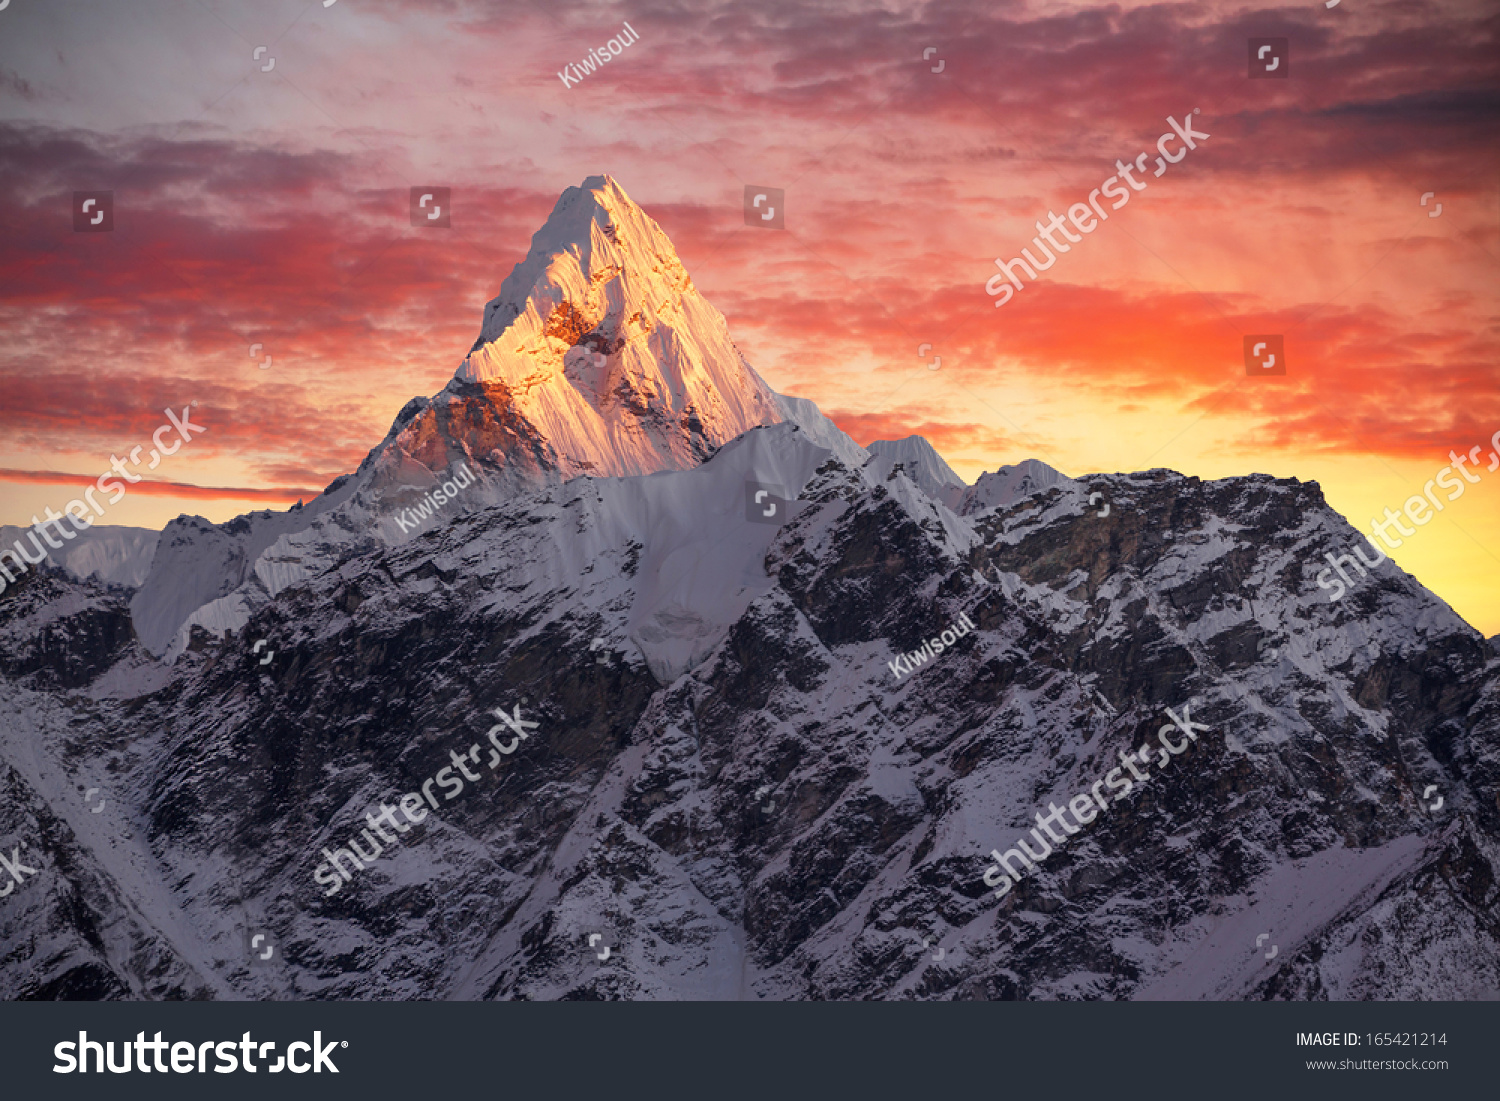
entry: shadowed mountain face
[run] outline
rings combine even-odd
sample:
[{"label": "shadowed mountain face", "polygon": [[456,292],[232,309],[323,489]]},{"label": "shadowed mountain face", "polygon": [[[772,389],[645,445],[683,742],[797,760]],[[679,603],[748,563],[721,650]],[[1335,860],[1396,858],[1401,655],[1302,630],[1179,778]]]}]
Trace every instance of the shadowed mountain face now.
[{"label": "shadowed mountain face", "polygon": [[[170,526],[135,603],[94,576],[30,574],[0,601],[0,846],[37,870],[0,901],[0,995],[9,998],[1479,998],[1500,988],[1496,866],[1500,855],[1500,655],[1439,600],[1387,562],[1332,604],[1315,577],[1357,537],[1311,484],[1256,475],[1208,483],[1163,471],[1070,479],[1031,461],[963,486],[916,441],[861,450],[801,401],[771,396],[766,421],[627,477],[567,477],[537,444],[539,478],[506,480],[474,440],[547,438],[510,389],[534,335],[505,344],[527,311],[500,308],[445,397],[414,402],[358,473],[301,512]],[[495,301],[537,301],[536,286],[604,272],[605,241],[653,236],[565,196],[561,225],[588,234],[591,252],[542,240]],[[461,455],[480,481],[417,532],[371,532],[384,492],[410,492]],[[168,665],[139,641],[141,615],[182,640]],[[1006,888],[991,869],[1021,838],[1038,857]],[[609,306],[568,344],[623,315]],[[1140,771],[1128,793],[1098,782]],[[621,418],[609,439],[643,438]],[[771,517],[753,497],[774,486]]]}]

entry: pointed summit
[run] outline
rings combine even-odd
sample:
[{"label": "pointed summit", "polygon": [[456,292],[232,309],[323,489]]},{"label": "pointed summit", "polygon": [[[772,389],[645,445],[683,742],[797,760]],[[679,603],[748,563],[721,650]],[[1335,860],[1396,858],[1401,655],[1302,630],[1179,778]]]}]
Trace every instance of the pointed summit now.
[{"label": "pointed summit", "polygon": [[983,473],[974,485],[965,490],[955,511],[966,517],[993,507],[1007,507],[1023,497],[1064,483],[1073,484],[1073,480],[1040,460],[1028,459],[1017,464],[1001,466],[997,471]]},{"label": "pointed summit", "polygon": [[899,464],[915,484],[927,495],[955,510],[968,487],[925,438],[919,435],[912,435],[900,440],[878,440],[869,444],[866,450],[873,456],[871,473],[882,480],[889,477],[895,466]]},{"label": "pointed summit", "polygon": [[[571,475],[636,475],[697,465],[718,447],[751,428],[785,419],[774,395],[732,344],[724,317],[698,293],[666,234],[609,176],[593,176],[562,194],[549,219],[533,237],[530,252],[503,282],[499,295],[485,306],[480,335],[447,391],[454,398],[471,400],[480,394],[500,404],[525,444],[522,461]],[[483,448],[473,457],[506,466],[506,447],[498,454]]]},{"label": "pointed summit", "polygon": [[[611,178],[597,175],[564,192],[527,253],[485,308],[479,338],[451,381],[433,397],[415,397],[400,410],[387,434],[353,474],[340,477],[312,502],[283,513],[253,512],[221,526],[186,516],[167,526],[148,577],[132,603],[133,622],[145,646],[154,654],[183,652],[196,625],[215,634],[237,629],[278,593],[370,546],[414,540],[458,515],[579,475],[632,476],[697,467],[725,444],[755,427],[793,421],[813,440],[859,466],[869,457],[808,401],[776,396],[734,347],[723,316],[699,295],[665,233]],[[452,481],[458,469],[474,472],[473,488]],[[446,502],[433,514],[434,492],[444,487]]]}]

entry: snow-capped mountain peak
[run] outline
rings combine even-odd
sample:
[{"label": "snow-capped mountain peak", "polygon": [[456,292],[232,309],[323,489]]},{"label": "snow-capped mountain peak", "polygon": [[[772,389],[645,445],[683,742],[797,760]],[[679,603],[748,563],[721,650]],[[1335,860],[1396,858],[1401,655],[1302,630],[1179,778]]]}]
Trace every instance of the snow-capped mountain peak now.
[{"label": "snow-capped mountain peak", "polygon": [[1018,464],[1001,466],[997,471],[983,473],[973,486],[964,491],[955,508],[960,515],[969,516],[990,508],[1008,506],[1023,497],[1062,483],[1074,483],[1071,479],[1039,460],[1027,459]]},{"label": "snow-capped mountain peak", "polygon": [[700,295],[662,228],[608,176],[595,176],[564,192],[527,253],[485,308],[479,338],[447,386],[436,395],[409,400],[357,471],[339,479],[304,509],[247,514],[224,526],[185,516],[167,526],[150,576],[132,601],[133,623],[148,651],[172,659],[188,645],[194,625],[216,636],[237,629],[278,593],[356,553],[420,537],[428,528],[433,493],[462,468],[475,476],[438,510],[444,520],[579,476],[636,476],[697,467],[724,445],[753,428],[792,421],[820,446],[856,465],[868,456],[808,401],[775,395],[733,345],[723,316]]},{"label": "snow-capped mountain peak", "polygon": [[715,449],[752,427],[783,420],[776,398],[734,346],[723,316],[699,294],[666,234],[609,176],[595,176],[564,192],[548,220],[533,237],[531,251],[503,282],[499,295],[485,306],[481,333],[448,390],[453,397],[474,396],[466,384],[501,393],[509,411],[533,428],[541,464],[563,473],[626,476],[695,466]]},{"label": "snow-capped mountain peak", "polygon": [[924,493],[955,511],[966,490],[967,486],[925,438],[919,435],[912,435],[900,440],[880,440],[872,442],[866,450],[874,457],[870,464],[870,473],[880,479],[888,478],[898,463],[907,475]]}]

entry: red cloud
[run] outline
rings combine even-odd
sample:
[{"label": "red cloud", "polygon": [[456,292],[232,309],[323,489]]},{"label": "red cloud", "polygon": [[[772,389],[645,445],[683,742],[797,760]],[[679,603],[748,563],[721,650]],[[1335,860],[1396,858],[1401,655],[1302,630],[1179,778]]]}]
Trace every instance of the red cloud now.
[{"label": "red cloud", "polygon": [[[185,483],[147,480],[143,477],[129,486],[128,493],[152,496],[214,500],[264,500],[276,502],[294,502],[298,500],[310,500],[320,495],[322,490],[287,488],[204,487]],[[95,485],[96,475],[81,475],[50,471],[29,471],[0,468],[0,481],[69,485],[83,487]]]}]

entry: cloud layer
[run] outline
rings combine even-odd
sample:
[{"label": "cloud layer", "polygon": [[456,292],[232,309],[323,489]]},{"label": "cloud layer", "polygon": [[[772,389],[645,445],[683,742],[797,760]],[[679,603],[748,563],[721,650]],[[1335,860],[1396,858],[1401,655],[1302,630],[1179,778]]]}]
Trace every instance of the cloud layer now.
[{"label": "cloud layer", "polygon": [[[214,427],[171,474],[181,497],[223,520],[252,492],[273,500],[353,469],[408,398],[440,389],[475,336],[480,314],[563,188],[607,170],[665,227],[701,290],[726,313],[738,343],[775,388],[813,398],[858,440],[922,433],[966,476],[1035,454],[1071,472],[1167,465],[1208,476],[1270,468],[1318,479],[1351,509],[1399,496],[1407,478],[1500,427],[1495,291],[1500,243],[1500,18],[1478,3],[1266,7],[1160,4],[1071,7],[1043,3],[630,5],[376,1],[333,6],[275,3],[70,5],[70,18],[34,8],[10,10],[0,56],[0,383],[5,392],[1,520],[18,521],[48,470],[92,470],[159,422],[161,408],[197,399]],[[983,286],[1051,214],[1079,201],[1196,107],[1195,126],[1213,135],[1044,273],[999,310]],[[571,88],[555,75],[630,19],[641,39],[623,56]],[[746,183],[786,189],[786,231],[745,228],[739,204]],[[1287,377],[1246,379],[1241,339],[1250,332],[1285,336]],[[411,227],[408,188],[431,183],[453,189],[452,231]],[[71,194],[96,189],[115,193],[114,233],[73,233]],[[1288,79],[1248,80],[1248,39],[1289,38]],[[1487,549],[1448,571],[1494,562]]]}]

